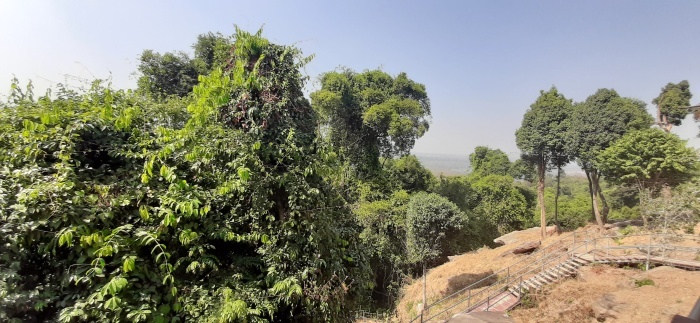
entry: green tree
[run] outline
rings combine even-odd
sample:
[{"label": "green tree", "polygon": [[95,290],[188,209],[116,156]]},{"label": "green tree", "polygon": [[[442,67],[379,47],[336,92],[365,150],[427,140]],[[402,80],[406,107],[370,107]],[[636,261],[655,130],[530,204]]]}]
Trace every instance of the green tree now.
[{"label": "green tree", "polygon": [[428,190],[435,184],[436,180],[433,174],[421,164],[417,157],[413,155],[409,155],[398,159],[385,160],[384,171],[385,175],[392,184],[391,185],[396,189],[404,190],[411,193]]},{"label": "green tree", "polygon": [[493,174],[498,175],[507,175],[511,172],[512,164],[507,155],[499,149],[494,149],[484,146],[478,146],[469,156],[472,173],[476,176],[484,176]]},{"label": "green tree", "polygon": [[231,64],[230,58],[232,47],[232,39],[216,33],[199,34],[196,43],[191,47],[195,50],[193,59],[187,54],[181,51],[169,52],[162,54],[147,49],[143,51],[139,58],[138,71],[140,75],[137,83],[139,91],[153,96],[158,99],[170,96],[176,96],[183,97],[191,93],[194,86],[198,84],[198,75],[207,75],[217,67],[230,68],[227,64]]},{"label": "green tree", "polygon": [[537,174],[536,173],[535,165],[530,161],[526,157],[526,159],[519,158],[514,162],[512,164],[509,173],[514,179],[518,180],[522,180],[528,182],[534,182]]},{"label": "green tree", "polygon": [[545,174],[547,169],[558,156],[562,156],[565,149],[565,144],[562,136],[566,128],[566,121],[571,109],[571,101],[558,92],[553,86],[548,92],[541,91],[540,95],[524,115],[522,125],[516,132],[516,143],[525,158],[536,165],[538,182],[537,186],[538,198],[538,204],[540,208],[540,222],[542,239],[546,234],[546,212],[544,202]]},{"label": "green tree", "polygon": [[390,307],[396,302],[403,281],[411,275],[412,264],[408,261],[406,246],[406,210],[410,197],[406,191],[400,190],[395,192],[387,199],[360,203],[355,211],[359,223],[363,229],[360,236],[370,255],[370,261],[374,279],[372,298],[379,305],[383,307]]},{"label": "green tree", "polygon": [[140,56],[138,69],[141,75],[138,80],[138,87],[142,92],[151,94],[157,97],[165,97],[171,95],[183,97],[190,93],[192,89],[197,83],[199,73],[189,56],[183,52],[177,52],[161,54],[150,50],[144,50]]},{"label": "green tree", "polygon": [[376,175],[380,168],[379,157],[388,158],[407,155],[417,139],[427,131],[429,126],[430,106],[425,86],[410,80],[404,72],[394,77],[379,70],[375,70],[358,73],[348,69],[324,73],[320,78],[321,89],[311,94],[312,104],[322,117],[321,121],[331,144],[345,156],[356,169],[361,178],[369,178]]},{"label": "green tree", "polygon": [[482,214],[492,222],[498,229],[499,233],[504,234],[522,227],[523,220],[530,214],[525,196],[514,186],[512,177],[505,175],[500,175],[492,174],[479,178],[471,185],[475,191],[479,201],[479,205],[475,208],[475,212]]},{"label": "green tree", "polygon": [[647,129],[629,133],[618,140],[612,145],[599,154],[596,164],[610,181],[633,185],[638,189],[644,222],[647,224],[647,218],[645,210],[645,200],[657,194],[663,186],[674,186],[686,181],[694,175],[698,168],[698,154],[690,148],[686,147],[686,143],[677,136],[658,129]]},{"label": "green tree", "polygon": [[689,83],[686,79],[676,84],[674,83],[669,83],[661,89],[661,93],[651,102],[657,106],[657,123],[661,128],[669,133],[673,126],[679,126],[684,118],[689,114],[688,108],[690,105],[690,100],[692,97],[689,87]]},{"label": "green tree", "polygon": [[[570,119],[568,132],[566,136],[568,149],[571,155],[575,157],[579,165],[584,171],[589,181],[589,192],[593,214],[599,226],[603,226],[607,219],[609,208],[600,185],[601,175],[595,163],[598,154],[604,150],[625,134],[631,131],[646,129],[652,125],[653,119],[646,111],[646,105],[642,101],[620,97],[616,91],[611,89],[600,89],[588,97],[585,102],[575,104]],[[602,204],[602,212],[600,206],[599,199]]]}]

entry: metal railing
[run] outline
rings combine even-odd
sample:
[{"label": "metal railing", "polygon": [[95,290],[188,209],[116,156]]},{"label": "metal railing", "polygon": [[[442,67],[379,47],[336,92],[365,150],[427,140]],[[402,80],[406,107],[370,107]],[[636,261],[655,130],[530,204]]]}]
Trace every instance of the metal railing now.
[{"label": "metal railing", "polygon": [[[597,234],[596,228],[581,232],[573,232],[551,243],[526,257],[447,296],[426,306],[420,314],[412,319],[411,322],[422,322],[437,318],[446,319],[457,313],[470,311],[485,304],[487,310],[495,303],[510,295],[504,292],[511,288],[518,290],[518,294],[522,296],[523,282],[543,272],[548,269],[552,269],[557,272],[557,279],[561,278],[562,269],[565,263],[571,261],[574,255],[584,255],[589,254],[593,262],[597,262],[596,255],[602,263],[612,254],[622,251],[624,255],[631,255],[630,250],[636,250],[636,256],[644,256],[647,270],[652,262],[665,263],[675,265],[670,260],[676,261],[681,259],[674,257],[666,257],[671,252],[683,252],[692,253],[687,261],[696,261],[700,248],[675,245],[669,242],[686,239],[700,241],[700,236],[676,234],[650,233],[619,236],[604,236]],[[646,244],[622,245],[619,240],[633,237],[649,237]],[[482,286],[484,282],[494,281],[496,282],[486,286]],[[654,239],[661,243],[654,244]],[[605,256],[597,255],[604,252]],[[654,257],[651,256],[654,249]],[[656,256],[657,252],[661,257]]]},{"label": "metal railing", "polygon": [[[437,317],[444,314],[448,315],[453,312],[452,310],[459,308],[458,312],[464,311],[464,308],[470,308],[474,305],[487,301],[494,291],[501,291],[507,288],[508,284],[520,275],[531,272],[533,268],[538,268],[545,264],[545,260],[550,259],[555,256],[560,256],[564,249],[570,248],[569,246],[586,240],[596,235],[597,229],[590,229],[585,231],[568,233],[553,241],[546,246],[542,246],[536,251],[518,261],[479,280],[451,294],[424,307],[422,312],[411,320],[411,322],[423,322]],[[483,286],[484,282],[496,281],[488,286]]]}]

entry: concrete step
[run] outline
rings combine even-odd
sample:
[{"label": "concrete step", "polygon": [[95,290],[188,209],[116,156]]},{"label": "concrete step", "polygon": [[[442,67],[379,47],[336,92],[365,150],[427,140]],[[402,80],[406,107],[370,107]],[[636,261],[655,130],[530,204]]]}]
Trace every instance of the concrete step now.
[{"label": "concrete step", "polygon": [[551,282],[556,282],[558,279],[559,281],[559,276],[556,272],[552,272],[549,270],[546,271],[542,273],[545,277],[550,279]]},{"label": "concrete step", "polygon": [[575,263],[580,266],[586,265],[590,263],[590,261],[586,260],[577,257],[573,257],[575,258],[572,258],[573,263]]},{"label": "concrete step", "polygon": [[541,289],[541,288],[540,284],[534,282],[529,280],[527,280],[523,282],[528,288],[526,288],[530,291],[537,290]]}]

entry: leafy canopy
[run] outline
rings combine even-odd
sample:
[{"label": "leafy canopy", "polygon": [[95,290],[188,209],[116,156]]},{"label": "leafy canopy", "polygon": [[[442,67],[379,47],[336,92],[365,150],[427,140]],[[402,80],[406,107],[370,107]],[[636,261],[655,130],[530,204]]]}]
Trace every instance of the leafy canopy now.
[{"label": "leafy canopy", "polygon": [[689,87],[689,83],[686,79],[678,83],[669,83],[661,89],[659,96],[653,99],[652,103],[658,105],[659,112],[663,120],[659,120],[660,122],[670,124],[675,126],[679,126],[684,118],[689,114],[688,108],[690,105],[690,100],[692,97]]},{"label": "leafy canopy", "polygon": [[649,128],[653,124],[653,119],[646,110],[646,104],[639,100],[620,97],[616,91],[611,89],[600,89],[588,97],[585,102],[574,105],[566,135],[567,147],[570,154],[578,159],[578,163],[585,169],[591,169],[598,154],[610,146],[619,138],[631,131]]},{"label": "leafy canopy", "polygon": [[469,155],[470,164],[472,169],[472,174],[475,176],[483,176],[495,174],[496,175],[506,175],[510,174],[512,165],[507,155],[499,149],[491,149],[485,146],[479,146],[475,148],[474,152]]},{"label": "leafy canopy", "polygon": [[553,86],[548,92],[541,91],[540,95],[524,115],[521,127],[516,132],[516,143],[525,158],[532,159],[541,159],[543,163],[548,164],[552,159],[558,155],[563,155],[565,145],[562,134],[566,131],[567,124],[566,121],[570,113],[571,105],[571,100],[567,99]]},{"label": "leafy canopy", "polygon": [[667,133],[655,128],[632,132],[622,137],[598,156],[596,163],[610,181],[635,185],[641,190],[646,189],[656,190],[665,185],[676,185],[690,178],[698,168],[698,155],[693,149],[686,147],[686,143],[676,135]]},{"label": "leafy canopy", "polygon": [[358,237],[359,230],[340,192],[326,180],[326,175],[335,172],[335,159],[316,137],[316,114],[302,94],[304,78],[298,70],[308,61],[296,48],[271,44],[260,35],[237,30],[228,68],[216,68],[208,75],[199,77],[191,98],[157,101],[126,91],[116,91],[96,84],[85,94],[62,90],[54,96],[44,96],[35,101],[24,93],[0,111],[0,238],[0,321],[37,321],[158,322],[175,321],[228,322],[311,321],[345,321],[370,281],[365,254]]},{"label": "leafy canopy", "polygon": [[407,155],[416,142],[428,129],[431,110],[425,86],[415,82],[402,73],[394,77],[380,70],[374,70],[357,73],[348,69],[324,73],[320,78],[321,89],[311,94],[313,107],[319,113],[330,142],[335,148],[343,153],[354,167],[362,173],[372,173],[379,169],[379,157],[388,158]]},{"label": "leafy canopy", "polygon": [[454,243],[459,237],[459,232],[466,223],[466,218],[457,206],[442,196],[432,193],[421,192],[413,196],[408,204],[406,216],[407,238],[407,247],[410,259],[416,263],[433,261],[440,257],[445,257],[451,253]]}]

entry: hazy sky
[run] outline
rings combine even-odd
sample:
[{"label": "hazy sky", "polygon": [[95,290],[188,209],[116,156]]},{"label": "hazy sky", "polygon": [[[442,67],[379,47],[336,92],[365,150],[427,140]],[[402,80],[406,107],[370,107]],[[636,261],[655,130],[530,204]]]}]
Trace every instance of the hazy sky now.
[{"label": "hazy sky", "polygon": [[[234,23],[253,32],[264,24],[265,36],[280,44],[295,44],[307,54],[317,55],[305,72],[314,79],[320,73],[344,66],[359,70],[380,68],[392,74],[404,71],[415,81],[425,84],[432,104],[433,117],[430,131],[416,143],[414,152],[466,155],[477,145],[486,145],[506,151],[514,158],[518,155],[514,135],[524,113],[540,92],[554,85],[569,98],[579,102],[602,87],[614,88],[622,95],[641,99],[650,104],[664,84],[687,79],[696,95],[692,103],[700,103],[700,1],[427,1],[162,1],[0,0],[0,93],[6,94],[13,74],[23,81],[32,79],[39,89],[66,79],[65,74],[87,78],[112,76],[114,87],[135,87],[136,59],[144,48],[160,51],[184,50],[189,52],[198,34],[214,30],[231,35]],[[687,140],[698,134],[697,124],[689,121],[676,132]],[[310,91],[317,85],[309,84]]]}]

